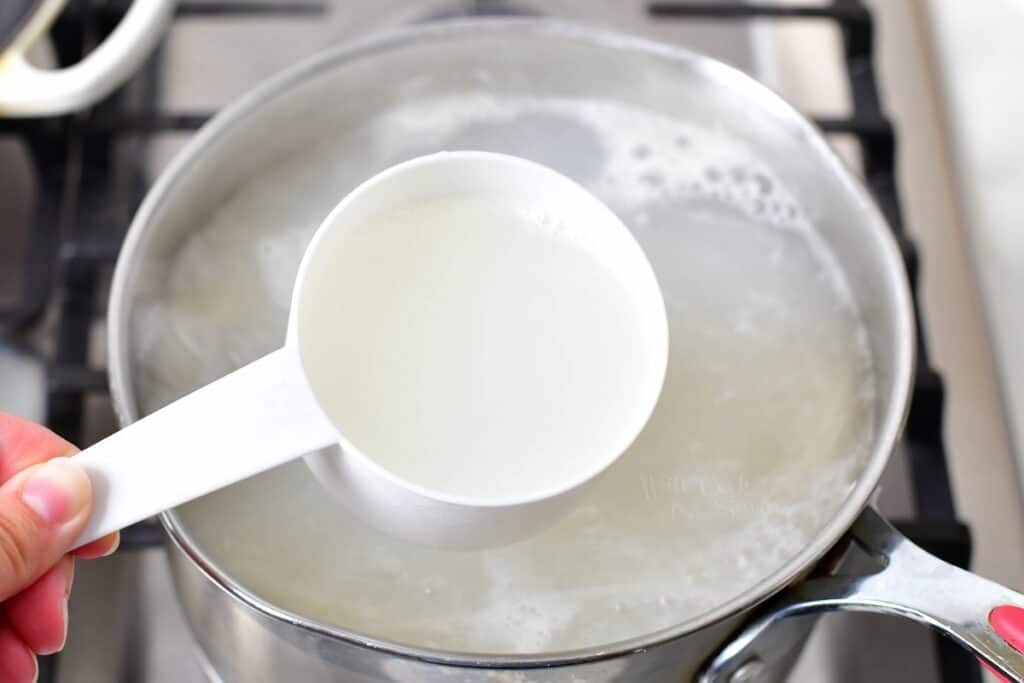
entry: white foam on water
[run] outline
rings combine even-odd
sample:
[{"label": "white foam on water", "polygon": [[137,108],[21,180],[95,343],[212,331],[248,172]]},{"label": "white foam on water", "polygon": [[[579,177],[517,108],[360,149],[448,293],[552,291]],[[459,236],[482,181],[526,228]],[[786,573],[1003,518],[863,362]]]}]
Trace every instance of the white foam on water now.
[{"label": "white foam on water", "polygon": [[191,504],[180,512],[203,551],[248,589],[287,609],[361,633],[416,645],[482,652],[541,652],[609,643],[667,627],[721,605],[779,569],[828,523],[855,482],[873,440],[873,384],[866,338],[841,272],[795,201],[769,167],[732,139],[662,115],[612,102],[470,96],[417,100],[292,155],[244,184],[194,233],[171,266],[166,289],[136,306],[137,384],[147,411],[278,346],[283,340],[288,294],[304,245],[323,216],[359,181],[400,160],[442,149],[481,149],[518,154],[550,165],[592,189],[631,226],[656,270],[669,313],[671,344],[668,378],[656,412],[636,443],[572,515],[536,538],[494,551],[456,553],[413,546],[367,529],[330,498],[301,463],[292,463]]}]

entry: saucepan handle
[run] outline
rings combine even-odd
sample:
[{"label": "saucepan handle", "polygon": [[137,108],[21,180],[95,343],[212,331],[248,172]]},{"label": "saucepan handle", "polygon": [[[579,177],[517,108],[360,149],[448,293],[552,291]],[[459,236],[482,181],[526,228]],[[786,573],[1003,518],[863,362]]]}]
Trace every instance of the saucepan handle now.
[{"label": "saucepan handle", "polygon": [[761,616],[747,626],[704,667],[699,680],[705,683],[728,683],[742,678],[744,669],[751,671],[770,661],[778,645],[772,642],[772,627],[787,617],[838,610],[871,612],[907,618],[938,630],[974,653],[984,663],[1007,680],[1024,682],[1024,595],[942,561],[912,543],[871,508],[866,508],[849,532],[853,541],[877,561],[878,570],[872,573],[828,576],[806,580],[787,590],[768,604]]}]

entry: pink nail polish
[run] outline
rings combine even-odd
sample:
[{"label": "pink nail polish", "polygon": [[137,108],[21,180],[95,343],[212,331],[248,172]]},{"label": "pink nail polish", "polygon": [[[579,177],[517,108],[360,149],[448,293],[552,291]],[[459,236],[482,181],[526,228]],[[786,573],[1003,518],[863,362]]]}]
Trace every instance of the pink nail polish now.
[{"label": "pink nail polish", "polygon": [[53,526],[58,526],[72,519],[82,511],[86,503],[89,484],[88,479],[81,467],[67,458],[57,458],[37,466],[31,473],[21,489],[21,497],[25,504],[47,523]]}]

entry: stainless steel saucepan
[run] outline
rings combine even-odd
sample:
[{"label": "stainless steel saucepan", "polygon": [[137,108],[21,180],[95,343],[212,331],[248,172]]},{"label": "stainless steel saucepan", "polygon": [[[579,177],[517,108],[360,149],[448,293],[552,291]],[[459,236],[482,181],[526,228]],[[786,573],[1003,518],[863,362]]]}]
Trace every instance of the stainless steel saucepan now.
[{"label": "stainless steel saucepan", "polygon": [[[335,49],[270,81],[215,117],[165,171],[136,216],[118,263],[110,304],[110,364],[115,402],[125,423],[277,346],[284,331],[287,289],[312,226],[347,190],[382,167],[431,151],[458,147],[510,152],[548,164],[591,188],[623,216],[654,263],[671,319],[727,311],[735,257],[772,283],[790,276],[804,240],[819,241],[843,276],[862,328],[874,391],[857,419],[870,427],[835,495],[805,509],[823,452],[836,448],[848,423],[841,410],[811,430],[794,476],[777,476],[788,464],[769,458],[733,477],[727,453],[705,453],[701,462],[722,463],[718,474],[695,482],[665,474],[656,460],[642,459],[606,475],[606,499],[584,507],[542,558],[529,545],[460,556],[402,546],[319,506],[303,472],[286,469],[164,515],[177,591],[210,671],[225,681],[536,681],[573,683],[774,680],[784,675],[806,635],[806,621],[786,617],[832,610],[862,610],[901,616],[937,628],[1016,681],[1024,677],[1024,656],[1001,636],[1019,623],[1023,596],[948,565],[910,544],[868,505],[902,428],[913,369],[913,313],[900,255],[881,214],[812,126],[780,98],[739,71],[678,48],[562,23],[519,19],[466,21],[411,28],[352,47]],[[530,580],[549,590],[541,608],[571,613],[607,558],[622,559],[627,543],[671,573],[676,556],[692,553],[713,557],[718,570],[679,575],[679,594],[628,599],[643,590],[643,575],[606,577],[624,596],[597,619],[563,624],[583,644],[547,647],[529,627],[535,604],[517,598]],[[821,404],[784,411],[772,374],[815,373],[814,357],[847,343],[822,335],[812,317],[796,326],[809,344],[792,366],[754,366],[751,381],[702,403],[673,402],[639,440],[672,452],[672,425],[702,411],[727,410],[747,393],[774,422],[742,448],[786,452],[786,426],[796,436]],[[507,629],[523,637],[510,649],[456,648],[397,635],[431,622],[458,624],[484,592],[492,609],[506,595],[518,620]],[[723,372],[756,352],[762,319],[732,321],[736,335],[748,334]],[[714,267],[697,273],[689,260],[708,243],[718,249]],[[772,249],[749,244],[764,229],[787,230]],[[657,554],[679,534],[694,540],[674,556]],[[787,319],[788,311],[762,292],[771,320]],[[757,533],[738,546],[730,530],[741,523]],[[682,362],[669,360],[698,393],[700,386]],[[610,178],[606,170],[633,164],[637,174]],[[659,605],[676,620],[645,621]],[[858,553],[873,560],[866,572],[848,560]],[[546,564],[551,576],[538,578],[521,570]],[[827,285],[820,278],[801,287],[810,296]],[[814,385],[827,395],[843,381],[824,380]],[[610,528],[624,529],[622,537],[601,537]],[[672,329],[673,346],[688,339]],[[314,532],[323,544],[302,544]]]}]

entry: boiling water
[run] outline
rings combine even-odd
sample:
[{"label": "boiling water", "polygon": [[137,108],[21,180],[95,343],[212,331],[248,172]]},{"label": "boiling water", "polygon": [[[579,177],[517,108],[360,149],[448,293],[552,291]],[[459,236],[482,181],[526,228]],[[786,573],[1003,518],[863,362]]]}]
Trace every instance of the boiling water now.
[{"label": "boiling water", "polygon": [[614,448],[630,437],[623,429],[643,422],[648,399],[644,394],[661,365],[647,353],[652,347],[636,296],[605,261],[571,236],[585,225],[566,227],[549,216],[545,221],[516,206],[470,196],[454,196],[383,212],[347,230],[343,239],[322,241],[327,267],[311,270],[305,289],[299,336],[306,372],[328,417],[358,449],[406,480],[452,496],[489,499],[526,497],[564,488],[597,469]]},{"label": "boiling water", "polygon": [[136,384],[147,411],[280,345],[285,331],[289,294],[299,260],[314,228],[336,202],[362,180],[398,161],[439,149],[481,149],[522,155],[555,168],[583,183],[617,211],[639,240],[656,271],[668,309],[671,347],[666,384],[654,414],[637,441],[571,515],[538,537],[498,550],[459,553],[430,550],[388,538],[363,526],[325,493],[303,463],[292,463],[184,507],[180,519],[206,554],[249,590],[288,610],[359,632],[412,644],[473,651],[539,652],[613,642],[679,623],[732,599],[783,566],[830,521],[862,469],[873,435],[873,383],[865,334],[840,273],[797,203],[767,165],[732,139],[674,118],[614,102],[465,95],[432,99],[418,96],[327,143],[322,139],[246,182],[197,230],[169,265],[166,287],[135,303]]}]

